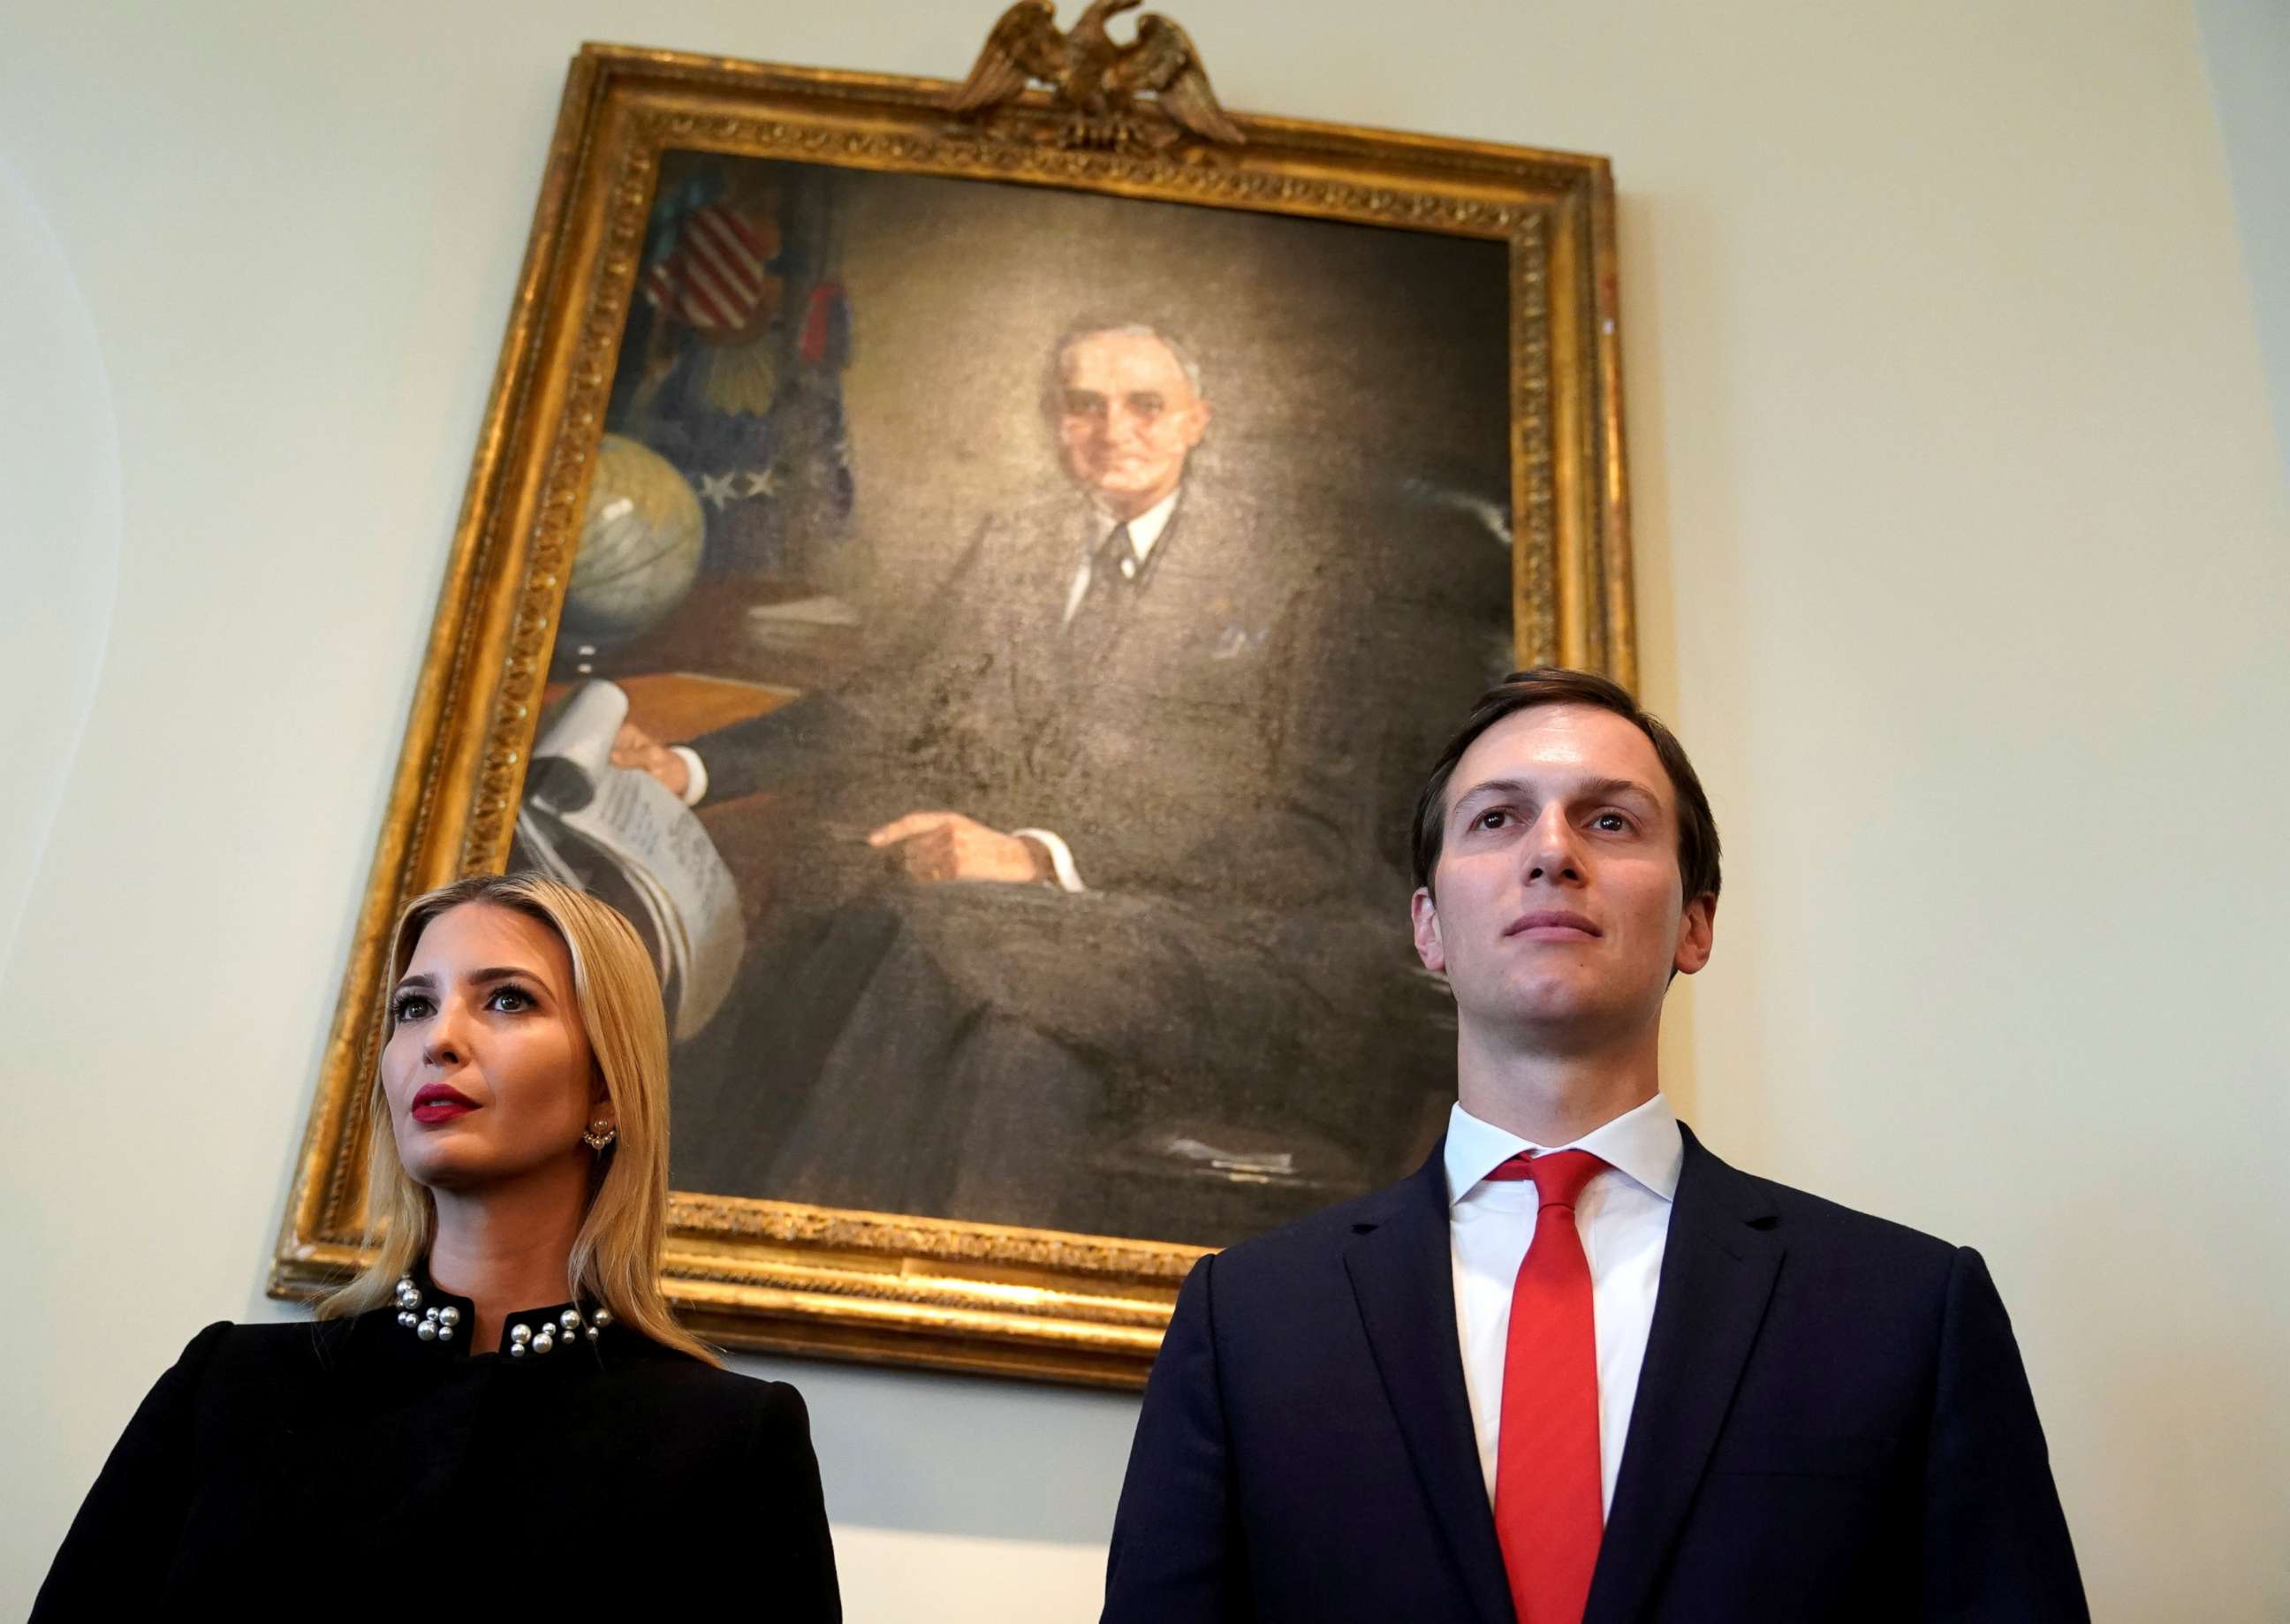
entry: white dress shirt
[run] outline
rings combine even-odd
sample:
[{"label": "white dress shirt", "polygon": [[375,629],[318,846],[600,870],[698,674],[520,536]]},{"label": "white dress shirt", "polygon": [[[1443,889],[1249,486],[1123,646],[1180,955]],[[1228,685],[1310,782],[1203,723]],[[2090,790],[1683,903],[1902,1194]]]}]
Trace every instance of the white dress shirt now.
[{"label": "white dress shirt", "polygon": [[1610,1510],[1654,1308],[1670,1215],[1683,1161],[1683,1140],[1675,1116],[1663,1095],[1655,1097],[1566,1146],[1540,1147],[1473,1116],[1458,1103],[1452,1110],[1444,1157],[1450,1197],[1450,1236],[1459,1340],[1480,1462],[1491,1501],[1495,1490],[1501,1398],[1512,1292],[1538,1218],[1538,1193],[1532,1180],[1487,1181],[1485,1175],[1517,1153],[1573,1148],[1585,1149],[1610,1164],[1583,1188],[1574,1214],[1591,1275],[1598,1388],[1602,1511]]},{"label": "white dress shirt", "polygon": [[[1125,579],[1134,580],[1141,572],[1170,519],[1181,492],[1181,486],[1127,523],[1130,556],[1117,561]],[[1093,505],[1087,544],[1068,592],[1061,623],[1069,625],[1085,600],[1092,585],[1097,552],[1122,521]]]}]

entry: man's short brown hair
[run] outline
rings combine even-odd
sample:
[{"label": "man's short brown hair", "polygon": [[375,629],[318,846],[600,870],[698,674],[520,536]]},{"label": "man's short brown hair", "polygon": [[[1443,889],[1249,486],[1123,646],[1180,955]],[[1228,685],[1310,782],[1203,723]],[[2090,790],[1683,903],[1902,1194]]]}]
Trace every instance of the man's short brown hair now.
[{"label": "man's short brown hair", "polygon": [[1415,800],[1413,835],[1413,866],[1415,886],[1429,890],[1443,848],[1446,792],[1457,764],[1473,742],[1496,723],[1522,710],[1568,703],[1601,708],[1623,717],[1647,737],[1673,785],[1677,804],[1677,856],[1685,902],[1718,895],[1721,884],[1720,842],[1708,797],[1681,744],[1665,724],[1642,708],[1626,689],[1602,676],[1563,668],[1542,667],[1512,673],[1482,695],[1444,750]]}]

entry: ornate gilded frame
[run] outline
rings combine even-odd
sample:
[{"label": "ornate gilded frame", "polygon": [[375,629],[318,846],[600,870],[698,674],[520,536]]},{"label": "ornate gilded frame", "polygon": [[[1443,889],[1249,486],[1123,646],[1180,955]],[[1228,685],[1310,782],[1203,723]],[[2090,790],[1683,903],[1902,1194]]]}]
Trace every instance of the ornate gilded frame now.
[{"label": "ornate gilded frame", "polygon": [[[532,231],[270,1276],[274,1297],[313,1297],[362,1260],[364,1087],[376,1057],[389,926],[406,899],[464,872],[499,868],[505,858],[661,152],[673,148],[1027,184],[1498,239],[1510,244],[1515,640],[1521,663],[1557,660],[1635,681],[1630,567],[1622,457],[1613,188],[1605,159],[1261,116],[1240,116],[1245,147],[1109,151],[1056,145],[1049,98],[1031,91],[985,132],[948,117],[946,83],[589,44],[572,61]],[[701,1334],[734,1346],[1115,1386],[1141,1383],[1195,1247],[691,1194],[673,1196],[666,1277],[671,1297]]]}]

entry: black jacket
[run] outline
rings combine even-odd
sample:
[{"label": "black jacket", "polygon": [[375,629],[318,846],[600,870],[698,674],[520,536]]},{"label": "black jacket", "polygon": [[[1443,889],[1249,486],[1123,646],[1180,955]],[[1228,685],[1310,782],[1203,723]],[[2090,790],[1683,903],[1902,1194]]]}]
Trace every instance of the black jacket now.
[{"label": "black jacket", "polygon": [[[833,1558],[805,1405],[793,1388],[727,1373],[613,1324],[592,1340],[555,1332],[548,1353],[495,1356],[471,1358],[465,1340],[423,1341],[391,1308],[339,1321],[246,1326],[216,1323],[199,1333],[142,1403],[75,1520],[34,1606],[35,1620],[190,1616],[201,1603],[227,1616],[472,1617],[469,1607],[562,1602],[548,1617],[589,1618],[599,1602],[668,1611],[673,1598],[735,1580],[733,1616],[812,1624],[841,1618]],[[471,1319],[469,1303],[430,1291],[425,1302]],[[510,1317],[531,1331],[558,1317],[561,1306]]]},{"label": "black jacket", "polygon": [[[2086,1621],[2088,1614],[2030,1393],[2003,1307],[1978,1254],[1733,1170],[1687,1134],[1654,1316],[1584,1624],[1921,1620]],[[1106,1624],[1204,1624],[1209,1620],[1509,1624],[1514,1614],[1475,1444],[1457,1340],[1444,1165],[1438,1151],[1408,1180],[1202,1260],[1185,1284],[1145,1399],[1110,1550]]]}]

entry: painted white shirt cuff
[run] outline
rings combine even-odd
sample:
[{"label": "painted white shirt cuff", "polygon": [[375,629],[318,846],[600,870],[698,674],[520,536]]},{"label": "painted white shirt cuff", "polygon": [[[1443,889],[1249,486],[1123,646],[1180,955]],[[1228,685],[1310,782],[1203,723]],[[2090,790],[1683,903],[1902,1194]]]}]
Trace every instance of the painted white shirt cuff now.
[{"label": "painted white shirt cuff", "polygon": [[1053,870],[1054,882],[1058,888],[1068,893],[1081,893],[1086,889],[1079,875],[1069,847],[1060,836],[1047,829],[1029,828],[1013,831],[1013,837],[1029,838],[1038,842],[1049,853]]},{"label": "painted white shirt cuff", "polygon": [[705,796],[709,788],[709,775],[703,762],[695,750],[682,745],[670,745],[667,748],[685,763],[687,772],[687,784],[681,799],[688,806],[696,806]]}]

